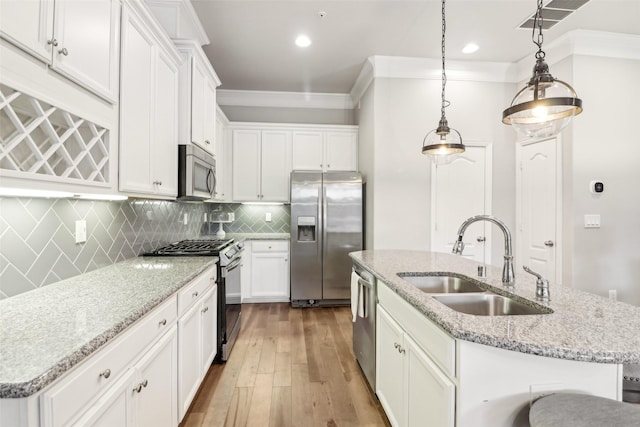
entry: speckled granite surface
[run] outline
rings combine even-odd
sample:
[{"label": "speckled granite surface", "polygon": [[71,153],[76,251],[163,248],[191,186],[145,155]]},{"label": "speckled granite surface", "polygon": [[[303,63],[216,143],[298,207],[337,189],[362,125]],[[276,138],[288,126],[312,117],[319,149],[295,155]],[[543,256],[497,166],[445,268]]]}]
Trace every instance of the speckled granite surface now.
[{"label": "speckled granite surface", "polygon": [[244,239],[245,240],[290,240],[290,233],[227,233],[226,236],[238,240]]},{"label": "speckled granite surface", "polygon": [[106,267],[0,301],[0,398],[13,398],[30,396],[40,390],[104,345],[128,326],[160,304],[196,276],[218,260],[214,257],[138,257]]},{"label": "speckled granite surface", "polygon": [[535,278],[523,272],[516,272],[516,284],[514,289],[508,290],[501,285],[501,268],[487,266],[487,278],[477,278],[477,263],[462,257],[450,254],[412,251],[391,251],[377,250],[350,253],[352,258],[375,274],[407,301],[456,338],[506,349],[542,356],[573,360],[604,363],[640,363],[640,308],[626,304],[612,302],[607,299],[588,293],[550,284],[551,301],[546,305],[555,312],[551,314],[523,316],[477,316],[459,313],[436,301],[431,294],[424,293],[395,274],[401,272],[428,272],[455,273],[480,280],[488,290],[508,296],[514,294],[529,301],[529,304],[540,304],[535,301]]}]

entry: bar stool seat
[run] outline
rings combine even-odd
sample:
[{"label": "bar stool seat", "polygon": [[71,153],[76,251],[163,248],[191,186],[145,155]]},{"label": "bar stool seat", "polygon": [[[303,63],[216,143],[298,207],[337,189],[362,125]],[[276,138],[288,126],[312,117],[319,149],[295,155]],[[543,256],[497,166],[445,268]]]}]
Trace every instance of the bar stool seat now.
[{"label": "bar stool seat", "polygon": [[530,409],[529,418],[531,427],[636,427],[640,426],[640,406],[600,397],[589,395],[570,393],[559,393],[543,397],[534,402]]}]

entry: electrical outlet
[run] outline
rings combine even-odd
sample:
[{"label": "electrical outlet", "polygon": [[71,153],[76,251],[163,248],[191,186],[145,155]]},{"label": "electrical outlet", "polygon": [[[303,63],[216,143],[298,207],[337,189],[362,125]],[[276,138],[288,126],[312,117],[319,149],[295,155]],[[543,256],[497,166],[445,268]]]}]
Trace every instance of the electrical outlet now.
[{"label": "electrical outlet", "polygon": [[609,300],[613,301],[613,302],[617,301],[617,290],[613,289],[612,289],[608,291]]},{"label": "electrical outlet", "polygon": [[86,227],[86,221],[84,220],[77,220],[75,223],[75,242],[77,243],[81,243],[86,242],[87,239],[86,234],[87,234]]},{"label": "electrical outlet", "polygon": [[186,225],[188,224],[188,213],[184,213],[183,218],[183,224]]},{"label": "electrical outlet", "polygon": [[265,221],[267,222],[271,222],[272,218],[271,214],[270,212],[266,212],[265,215]]},{"label": "electrical outlet", "polygon": [[207,212],[204,212],[204,221],[206,224],[207,220]]}]

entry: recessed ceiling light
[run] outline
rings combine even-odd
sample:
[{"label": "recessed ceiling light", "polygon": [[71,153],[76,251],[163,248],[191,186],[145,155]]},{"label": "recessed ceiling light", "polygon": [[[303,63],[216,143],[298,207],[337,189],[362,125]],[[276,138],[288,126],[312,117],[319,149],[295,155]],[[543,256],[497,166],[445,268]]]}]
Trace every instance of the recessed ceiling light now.
[{"label": "recessed ceiling light", "polygon": [[305,35],[301,35],[297,37],[295,41],[295,44],[300,47],[307,47],[311,44],[311,40]]},{"label": "recessed ceiling light", "polygon": [[466,54],[470,54],[475,52],[478,51],[479,47],[477,44],[473,43],[468,43],[463,47],[462,52]]}]

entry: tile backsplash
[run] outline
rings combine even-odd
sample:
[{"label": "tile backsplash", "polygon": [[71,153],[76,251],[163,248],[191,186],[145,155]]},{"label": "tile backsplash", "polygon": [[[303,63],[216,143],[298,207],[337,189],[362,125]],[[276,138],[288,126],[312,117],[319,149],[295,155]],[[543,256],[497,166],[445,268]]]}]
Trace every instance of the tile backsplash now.
[{"label": "tile backsplash", "polygon": [[[139,255],[171,242],[216,233],[218,224],[204,223],[204,213],[221,209],[235,212],[235,222],[224,225],[226,232],[250,233],[289,232],[289,206],[187,203],[147,200],[130,200],[115,202],[62,199],[16,198],[0,198],[0,299],[8,297]],[[75,244],[75,220],[85,220],[87,225],[87,242]],[[266,212],[271,212],[272,222],[265,221]],[[186,213],[188,224],[183,224]]]}]

